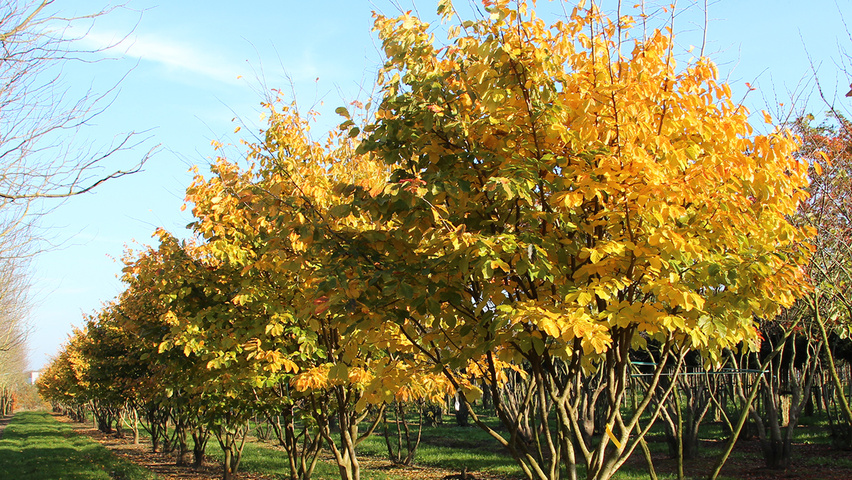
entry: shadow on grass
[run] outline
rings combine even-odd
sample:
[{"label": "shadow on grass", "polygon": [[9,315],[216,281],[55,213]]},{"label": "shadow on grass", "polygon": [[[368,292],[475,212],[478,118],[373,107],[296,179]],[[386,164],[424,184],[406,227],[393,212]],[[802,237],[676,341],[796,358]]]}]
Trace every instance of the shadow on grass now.
[{"label": "shadow on grass", "polygon": [[68,425],[60,423],[47,412],[20,412],[14,417],[6,428],[0,441],[0,470],[6,478],[37,480],[106,480],[110,479],[139,480],[156,478],[153,474],[134,464],[121,460],[102,446],[84,437],[75,434]]},{"label": "shadow on grass", "polygon": [[[414,460],[415,465],[435,467],[457,472],[465,469],[471,472],[486,472],[492,474],[521,478],[522,472],[508,451],[499,446],[489,434],[475,427],[464,427],[442,426],[442,427],[424,427],[421,443]],[[382,434],[378,433],[366,439],[358,448],[359,454],[380,458],[386,457],[387,453],[386,446]],[[395,438],[391,441],[396,442]]]}]

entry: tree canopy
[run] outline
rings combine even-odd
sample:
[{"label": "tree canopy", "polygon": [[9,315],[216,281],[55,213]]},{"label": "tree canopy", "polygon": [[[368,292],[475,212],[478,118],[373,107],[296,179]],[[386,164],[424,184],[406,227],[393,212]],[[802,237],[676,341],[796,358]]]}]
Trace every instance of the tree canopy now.
[{"label": "tree canopy", "polygon": [[[485,1],[486,17],[459,21],[449,1],[438,4],[449,38],[438,43],[430,26],[409,12],[395,19],[376,15],[375,25],[387,59],[378,79],[381,95],[373,105],[337,109],[344,122],[321,142],[310,140],[309,120],[279,98],[268,101],[268,127],[240,160],[217,157],[209,178],[199,174],[186,193],[196,219],[192,226],[198,242],[182,244],[161,230],[159,248],[128,259],[125,281],[132,287],[118,305],[134,304],[157,329],[149,359],[181,370],[186,396],[199,399],[199,418],[213,428],[226,455],[236,455],[236,464],[224,466],[226,479],[237,468],[242,424],[256,412],[300,412],[308,436],[321,437],[334,453],[343,479],[361,478],[354,446],[365,436],[358,423],[372,415],[371,432],[388,402],[457,394],[463,404],[488,395],[504,428],[497,432],[474,415],[474,421],[510,451],[529,479],[574,478],[581,463],[590,478],[610,478],[640,444],[675,385],[659,383],[664,371],[677,373],[687,352],[698,351],[709,365],[720,362],[724,350],[759,343],[758,320],[772,317],[803,292],[810,230],[789,220],[807,196],[808,164],[796,158],[797,138],[783,127],[758,135],[707,57],[677,66],[671,29],[639,32],[632,17],[607,18],[595,6],[574,8],[566,17],[548,26],[527,2]],[[605,393],[605,435],[592,436],[581,424],[583,389],[596,385]],[[654,363],[641,400],[630,413],[620,409],[636,351]],[[294,478],[310,478],[308,463],[292,461]],[[336,440],[329,429],[332,414],[340,427]]]}]

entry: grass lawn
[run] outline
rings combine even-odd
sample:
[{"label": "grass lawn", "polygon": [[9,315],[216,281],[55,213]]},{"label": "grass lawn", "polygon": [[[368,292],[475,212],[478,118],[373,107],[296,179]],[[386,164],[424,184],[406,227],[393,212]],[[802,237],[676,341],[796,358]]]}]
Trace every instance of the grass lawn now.
[{"label": "grass lawn", "polygon": [[136,465],[122,460],[102,446],[86,437],[74,433],[69,425],[58,422],[49,412],[18,412],[4,430],[0,444],[0,472],[3,472],[3,478],[35,480],[108,480],[113,479],[134,480],[157,479],[155,475]]}]

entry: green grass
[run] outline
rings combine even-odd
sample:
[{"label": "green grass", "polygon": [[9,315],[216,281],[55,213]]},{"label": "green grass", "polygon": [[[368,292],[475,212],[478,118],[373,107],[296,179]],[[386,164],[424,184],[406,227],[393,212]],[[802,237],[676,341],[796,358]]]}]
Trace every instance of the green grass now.
[{"label": "green grass", "polygon": [[[287,457],[285,452],[272,446],[268,443],[259,443],[252,441],[248,441],[244,448],[238,472],[249,472],[265,474],[283,478],[288,478],[290,472]],[[319,460],[312,476],[313,480],[337,480],[341,477],[335,463]],[[380,471],[365,469],[362,465],[361,476],[362,480],[405,480],[406,477],[390,474]],[[206,454],[208,458],[219,462],[223,461],[223,454],[214,438],[209,441]]]},{"label": "green grass", "polygon": [[[286,453],[267,444],[248,441],[244,447],[238,471],[243,472],[249,472],[262,473],[285,477],[289,475],[289,467]],[[336,466],[319,462],[315,470],[314,478],[318,480],[328,478],[338,478]],[[208,443],[206,454],[208,458],[219,462],[223,462],[223,453],[215,438],[211,438]]]},{"label": "green grass", "polygon": [[[453,470],[467,469],[472,472],[478,471],[494,473],[503,475],[522,476],[522,472],[508,451],[503,450],[489,434],[476,426],[458,427],[451,424],[438,427],[424,427],[420,446],[417,451],[414,463],[418,465],[437,467]],[[359,455],[386,457],[387,453],[385,442],[379,431],[362,443],[358,449]],[[392,437],[392,442],[396,441],[396,437]]]},{"label": "green grass", "polygon": [[0,470],[5,478],[36,480],[107,480],[111,479],[134,480],[157,479],[156,475],[134,464],[121,459],[99,444],[83,436],[75,434],[69,425],[58,422],[48,412],[21,412],[16,414],[4,431],[0,443]]}]

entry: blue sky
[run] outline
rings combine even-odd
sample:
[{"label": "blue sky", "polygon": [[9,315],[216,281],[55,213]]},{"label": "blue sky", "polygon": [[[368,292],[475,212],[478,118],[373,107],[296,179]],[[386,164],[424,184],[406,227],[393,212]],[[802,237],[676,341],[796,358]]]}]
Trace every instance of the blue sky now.
[{"label": "blue sky", "polygon": [[[159,226],[180,234],[192,216],[180,211],[186,186],[191,182],[190,165],[199,165],[202,172],[213,153],[211,139],[237,145],[240,136],[255,134],[262,127],[259,104],[266,88],[294,89],[301,108],[314,107],[324,115],[314,130],[320,132],[339,122],[332,112],[338,106],[367,98],[381,61],[378,42],[371,30],[373,9],[393,16],[400,10],[389,0],[254,1],[250,2],[134,0],[96,21],[81,42],[82,49],[102,46],[130,34],[120,47],[110,50],[99,63],[69,66],[65,80],[72,91],[105,90],[122,78],[116,99],[81,135],[86,144],[105,145],[122,132],[137,131],[144,140],[138,149],[118,153],[109,163],[117,169],[134,164],[152,145],[161,145],[142,173],[104,184],[93,193],[71,199],[56,208],[43,221],[46,235],[61,246],[42,254],[33,265],[34,306],[32,310],[31,367],[38,369],[55,353],[75,325],[121,291],[119,261],[126,245],[151,242],[152,231]],[[813,83],[807,52],[818,66],[823,89],[847,107],[852,103],[843,97],[850,81],[839,69],[840,47],[852,48],[852,42],[841,20],[842,11],[852,23],[852,1],[721,0],[710,3],[707,53],[719,64],[721,77],[730,79],[737,100],[747,92],[746,81],[759,88],[749,93],[745,103],[754,112],[783,103],[790,108],[790,92],[802,81]],[[677,7],[686,13],[676,19],[677,40],[684,49],[700,42],[703,1],[680,0]],[[102,2],[61,0],[55,6],[65,14],[88,14],[103,8]],[[434,18],[435,1],[399,0],[403,9],[416,9],[425,17]],[[799,98],[796,107],[817,113],[826,110],[815,95]],[[554,3],[539,1],[539,12],[562,11]],[[455,0],[459,7],[468,5],[467,0]],[[244,129],[234,135],[237,124]],[[228,151],[237,155],[239,146]],[[605,9],[615,1],[604,1]]]}]

